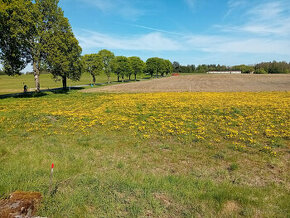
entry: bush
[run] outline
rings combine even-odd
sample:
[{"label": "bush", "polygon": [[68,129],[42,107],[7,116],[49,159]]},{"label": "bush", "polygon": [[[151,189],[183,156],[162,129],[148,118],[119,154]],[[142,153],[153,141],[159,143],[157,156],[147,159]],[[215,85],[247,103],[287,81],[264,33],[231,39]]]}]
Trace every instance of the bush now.
[{"label": "bush", "polygon": [[255,74],[267,74],[267,71],[266,70],[262,68],[259,68],[255,70]]}]

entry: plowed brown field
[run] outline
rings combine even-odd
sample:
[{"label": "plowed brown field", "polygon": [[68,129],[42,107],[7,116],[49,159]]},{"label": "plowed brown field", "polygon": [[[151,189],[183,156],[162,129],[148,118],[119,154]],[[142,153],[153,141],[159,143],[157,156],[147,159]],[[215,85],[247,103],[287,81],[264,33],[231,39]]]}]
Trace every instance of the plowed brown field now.
[{"label": "plowed brown field", "polygon": [[97,88],[83,90],[83,92],[131,92],[135,93],[142,92],[244,92],[249,91],[253,92],[260,91],[290,91],[290,75],[256,75],[242,74],[238,75],[228,74],[220,74],[222,75],[214,74],[204,74],[202,75],[196,75],[174,76],[170,77],[138,82],[121,84]]}]

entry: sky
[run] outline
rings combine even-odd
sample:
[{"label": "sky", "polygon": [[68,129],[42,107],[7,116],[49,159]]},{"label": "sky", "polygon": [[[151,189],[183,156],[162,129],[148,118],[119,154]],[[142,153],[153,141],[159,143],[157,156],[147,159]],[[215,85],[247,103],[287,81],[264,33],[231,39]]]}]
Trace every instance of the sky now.
[{"label": "sky", "polygon": [[97,53],[100,49],[107,49],[113,51],[115,55],[132,56],[140,56],[145,62],[148,57],[159,57],[178,62],[185,65],[190,64],[222,64],[228,66],[240,64],[253,64],[265,61],[290,61],[290,0],[60,0],[59,5],[63,10],[66,17],[68,17],[74,33],[83,50],[83,54]]}]

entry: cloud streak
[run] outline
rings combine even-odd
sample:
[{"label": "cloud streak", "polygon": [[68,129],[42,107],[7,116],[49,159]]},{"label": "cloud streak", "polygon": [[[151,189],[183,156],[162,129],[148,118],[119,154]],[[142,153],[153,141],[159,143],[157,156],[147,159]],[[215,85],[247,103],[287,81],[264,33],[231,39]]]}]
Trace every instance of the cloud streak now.
[{"label": "cloud streak", "polygon": [[118,14],[121,16],[125,18],[135,19],[143,15],[144,13],[144,11],[143,10],[136,7],[135,6],[131,1],[127,0],[76,0],[91,5],[95,7],[104,13],[111,14]]},{"label": "cloud streak", "polygon": [[[243,33],[264,35],[283,36],[290,36],[290,4],[286,1],[274,1],[272,2],[262,3],[251,7],[246,9],[248,10],[242,15],[248,19],[243,23],[245,24],[235,26],[231,25],[225,25],[223,26],[219,25],[215,25],[220,29],[225,32],[238,32]],[[238,1],[236,2],[232,1],[228,1],[229,9],[228,13],[234,10],[239,10],[239,5],[247,3],[244,1]],[[242,13],[239,11],[237,11],[237,13]]]},{"label": "cloud streak", "polygon": [[92,31],[85,30],[80,33],[77,33],[76,36],[80,42],[81,46],[85,49],[89,49],[94,48],[96,49],[101,48],[113,49],[128,50],[137,50],[158,51],[171,51],[183,49],[179,42],[167,37],[162,34],[158,32],[152,32],[152,33],[135,36],[127,37],[113,36]]},{"label": "cloud streak", "polygon": [[184,0],[187,5],[192,8],[194,8],[196,4],[196,0]]},{"label": "cloud streak", "polygon": [[159,32],[153,32],[136,36],[127,37],[113,36],[92,31],[84,30],[76,35],[79,40],[82,47],[86,50],[93,49],[97,50],[102,48],[134,51],[138,50],[149,51],[200,51],[210,53],[218,52],[219,53],[234,53],[257,54],[271,54],[290,55],[290,44],[289,40],[270,39],[258,37],[252,38],[241,38],[212,35],[191,35],[176,37],[178,36],[173,37]]}]

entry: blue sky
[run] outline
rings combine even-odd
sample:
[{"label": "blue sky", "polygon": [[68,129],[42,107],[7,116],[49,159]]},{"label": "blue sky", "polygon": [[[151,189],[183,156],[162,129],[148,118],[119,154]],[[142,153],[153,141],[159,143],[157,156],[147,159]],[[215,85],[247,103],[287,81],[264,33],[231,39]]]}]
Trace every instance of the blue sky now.
[{"label": "blue sky", "polygon": [[83,49],[83,54],[96,53],[103,48],[113,51],[115,55],[138,56],[145,60],[150,57],[156,56],[179,62],[183,64],[223,64],[227,65],[246,64],[253,64],[263,61],[290,61],[290,0],[284,0],[156,0],[60,0],[59,6],[64,10],[65,16],[69,18],[74,33]]}]

